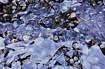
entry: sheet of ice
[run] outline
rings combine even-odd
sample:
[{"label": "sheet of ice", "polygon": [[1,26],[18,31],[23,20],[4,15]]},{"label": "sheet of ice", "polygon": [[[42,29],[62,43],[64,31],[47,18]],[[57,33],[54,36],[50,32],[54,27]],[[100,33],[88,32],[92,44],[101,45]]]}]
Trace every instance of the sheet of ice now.
[{"label": "sheet of ice", "polygon": [[5,48],[4,40],[6,40],[4,38],[0,37],[0,50]]},{"label": "sheet of ice", "polygon": [[104,69],[105,65],[105,60],[104,62],[105,58],[105,57],[102,53],[100,49],[97,45],[95,45],[93,46],[89,49],[89,51],[88,55],[83,54],[81,57],[82,65],[83,65],[83,69],[90,69],[94,67],[96,67],[97,64],[98,69]]},{"label": "sheet of ice", "polygon": [[64,57],[64,54],[62,54],[56,58],[56,62],[57,60],[62,66],[66,66],[67,64]]},{"label": "sheet of ice", "polygon": [[[45,40],[43,38],[40,37],[40,38],[38,38],[36,39],[36,43],[31,46],[29,46],[33,48],[32,56],[31,56],[31,60],[34,60],[35,62],[39,62],[39,63],[47,63],[48,61],[55,53],[61,47],[60,45],[49,39],[45,39]],[[44,40],[44,41],[43,41]]]},{"label": "sheet of ice", "polygon": [[63,12],[64,12],[70,9],[70,7],[82,5],[75,0],[71,1],[72,0],[64,0],[61,4],[61,9],[59,9]]}]

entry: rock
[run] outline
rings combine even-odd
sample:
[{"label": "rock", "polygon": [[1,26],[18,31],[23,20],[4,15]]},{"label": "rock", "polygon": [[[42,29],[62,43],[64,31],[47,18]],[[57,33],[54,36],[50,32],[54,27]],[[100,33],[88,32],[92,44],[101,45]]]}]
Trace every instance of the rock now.
[{"label": "rock", "polygon": [[70,59],[70,63],[73,64],[74,62],[74,60],[72,59]]},{"label": "rock", "polygon": [[24,41],[29,41],[31,38],[32,37],[28,35],[24,35],[23,38]]},{"label": "rock", "polygon": [[17,6],[12,6],[12,10],[13,8],[15,11],[16,7]]},{"label": "rock", "polygon": [[26,6],[24,6],[23,5],[22,10],[25,10],[26,8]]},{"label": "rock", "polygon": [[78,57],[74,57],[74,61],[78,61]]},{"label": "rock", "polygon": [[38,5],[37,3],[35,6],[36,9],[39,9],[40,7],[39,3]]},{"label": "rock", "polygon": [[26,6],[26,3],[23,1],[21,1],[19,2],[20,6]]},{"label": "rock", "polygon": [[58,41],[58,36],[56,34],[54,37],[55,42],[56,41]]},{"label": "rock", "polygon": [[17,42],[19,41],[16,39],[12,39],[11,43],[12,42],[14,43]]},{"label": "rock", "polygon": [[8,38],[12,38],[14,35],[14,33],[8,33],[7,36]]},{"label": "rock", "polygon": [[105,48],[105,42],[101,42],[102,44],[101,43],[100,48]]},{"label": "rock", "polygon": [[74,32],[75,31],[79,33],[79,30],[76,28],[74,28]]},{"label": "rock", "polygon": [[76,17],[76,13],[74,12],[72,12],[68,18],[72,18]]}]

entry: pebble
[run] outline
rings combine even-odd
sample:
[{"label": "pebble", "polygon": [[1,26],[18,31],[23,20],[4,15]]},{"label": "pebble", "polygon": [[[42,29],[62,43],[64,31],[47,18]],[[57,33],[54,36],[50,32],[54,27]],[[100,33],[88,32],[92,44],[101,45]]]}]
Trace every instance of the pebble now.
[{"label": "pebble", "polygon": [[8,38],[12,38],[14,34],[15,33],[8,33],[7,36]]},{"label": "pebble", "polygon": [[9,14],[4,14],[3,17],[5,17],[9,16]]},{"label": "pebble", "polygon": [[55,42],[56,41],[58,41],[58,36],[56,34],[54,37]]},{"label": "pebble", "polygon": [[78,61],[78,57],[74,57],[74,61]]},{"label": "pebble", "polygon": [[17,10],[12,10],[13,15],[16,11]]},{"label": "pebble", "polygon": [[68,18],[66,21],[67,22],[69,22]]},{"label": "pebble", "polygon": [[26,3],[23,1],[21,1],[19,2],[20,6],[26,6]]},{"label": "pebble", "polygon": [[17,6],[12,6],[12,10],[13,8],[15,11],[16,7]]},{"label": "pebble", "polygon": [[76,17],[76,13],[74,12],[72,12],[68,18],[72,18]]},{"label": "pebble", "polygon": [[69,24],[70,27],[74,27],[74,24],[70,23]]},{"label": "pebble", "polygon": [[17,39],[12,39],[11,43],[12,41],[14,43],[18,41]]},{"label": "pebble", "polygon": [[100,48],[105,48],[105,44],[103,42],[100,46]]},{"label": "pebble", "polygon": [[5,9],[3,9],[3,12],[6,13],[8,11]]},{"label": "pebble", "polygon": [[92,39],[85,39],[85,40],[88,44],[91,40]]},{"label": "pebble", "polygon": [[74,45],[73,43],[73,47],[76,49],[80,47],[80,44],[79,43],[75,43]]},{"label": "pebble", "polygon": [[38,5],[37,3],[35,6],[36,9],[39,9],[40,7],[39,3]]},{"label": "pebble", "polygon": [[29,41],[30,39],[32,37],[28,35],[24,35],[23,38],[24,41]]},{"label": "pebble", "polygon": [[26,8],[26,6],[24,6],[23,5],[22,10],[25,10]]},{"label": "pebble", "polygon": [[74,31],[79,32],[79,29],[78,28],[74,28]]},{"label": "pebble", "polygon": [[74,60],[72,59],[70,59],[70,63],[73,64],[74,62]]}]

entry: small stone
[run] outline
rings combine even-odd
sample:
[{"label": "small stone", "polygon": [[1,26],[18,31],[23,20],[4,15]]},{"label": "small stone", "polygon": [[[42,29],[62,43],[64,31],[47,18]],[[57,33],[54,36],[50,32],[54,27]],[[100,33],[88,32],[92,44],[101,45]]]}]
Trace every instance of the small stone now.
[{"label": "small stone", "polygon": [[68,18],[66,21],[67,22],[69,22]]},{"label": "small stone", "polygon": [[7,36],[8,38],[12,38],[14,34],[15,33],[8,33]]},{"label": "small stone", "polygon": [[56,41],[58,41],[58,36],[56,34],[54,37],[55,42]]},{"label": "small stone", "polygon": [[78,57],[74,57],[74,61],[78,61]]},{"label": "small stone", "polygon": [[12,9],[16,9],[16,6],[13,6]]},{"label": "small stone", "polygon": [[3,17],[5,17],[10,16],[8,14],[4,14]]},{"label": "small stone", "polygon": [[78,24],[79,24],[79,21],[75,20],[73,21]]},{"label": "small stone", "polygon": [[26,6],[26,3],[23,1],[21,1],[19,2],[20,6]]},{"label": "small stone", "polygon": [[24,35],[23,38],[24,41],[29,41],[30,39],[32,37],[28,35]]},{"label": "small stone", "polygon": [[25,10],[26,8],[26,6],[24,6],[23,5],[22,10]]},{"label": "small stone", "polygon": [[88,44],[91,40],[92,39],[85,39],[85,40]]},{"label": "small stone", "polygon": [[3,9],[3,12],[6,13],[8,11],[5,9]]},{"label": "small stone", "polygon": [[81,63],[80,59],[79,61],[78,59],[78,63]]},{"label": "small stone", "polygon": [[69,24],[70,27],[74,27],[74,24],[70,23]]},{"label": "small stone", "polygon": [[74,60],[72,59],[70,59],[70,63],[73,64],[74,62]]},{"label": "small stone", "polygon": [[64,19],[61,19],[62,22],[64,22]]},{"label": "small stone", "polygon": [[102,45],[101,43],[100,48],[105,48],[105,45],[103,43]]},{"label": "small stone", "polygon": [[80,47],[80,44],[79,43],[75,43],[74,45],[73,43],[73,47],[76,49]]},{"label": "small stone", "polygon": [[14,43],[18,41],[17,39],[12,39],[13,44]]},{"label": "small stone", "polygon": [[74,12],[72,12],[70,16],[67,18],[72,18],[76,17],[76,13]]},{"label": "small stone", "polygon": [[36,9],[39,9],[40,7],[39,3],[38,5],[37,3],[35,6]]},{"label": "small stone", "polygon": [[80,31],[76,28],[74,28],[74,31],[78,32]]},{"label": "small stone", "polygon": [[16,10],[12,10],[12,13],[15,13]]}]

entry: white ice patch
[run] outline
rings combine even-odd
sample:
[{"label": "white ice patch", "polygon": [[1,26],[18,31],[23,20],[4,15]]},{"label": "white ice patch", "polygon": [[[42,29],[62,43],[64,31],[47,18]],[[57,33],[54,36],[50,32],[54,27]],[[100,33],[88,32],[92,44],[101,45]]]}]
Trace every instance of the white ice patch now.
[{"label": "white ice patch", "polygon": [[68,1],[66,0],[62,2],[61,5],[61,11],[64,12],[70,9],[70,7],[82,5],[75,0],[71,1]]},{"label": "white ice patch", "polygon": [[5,48],[4,41],[4,40],[1,36],[0,38],[0,50]]},{"label": "white ice patch", "polygon": [[84,69],[92,69],[93,67],[97,67],[95,65],[99,66],[98,67],[97,69],[104,69],[105,65],[105,60],[104,62],[105,58],[105,57],[102,53],[100,49],[97,45],[92,46],[89,50],[89,51],[88,55],[83,54],[81,57],[82,64]]}]

